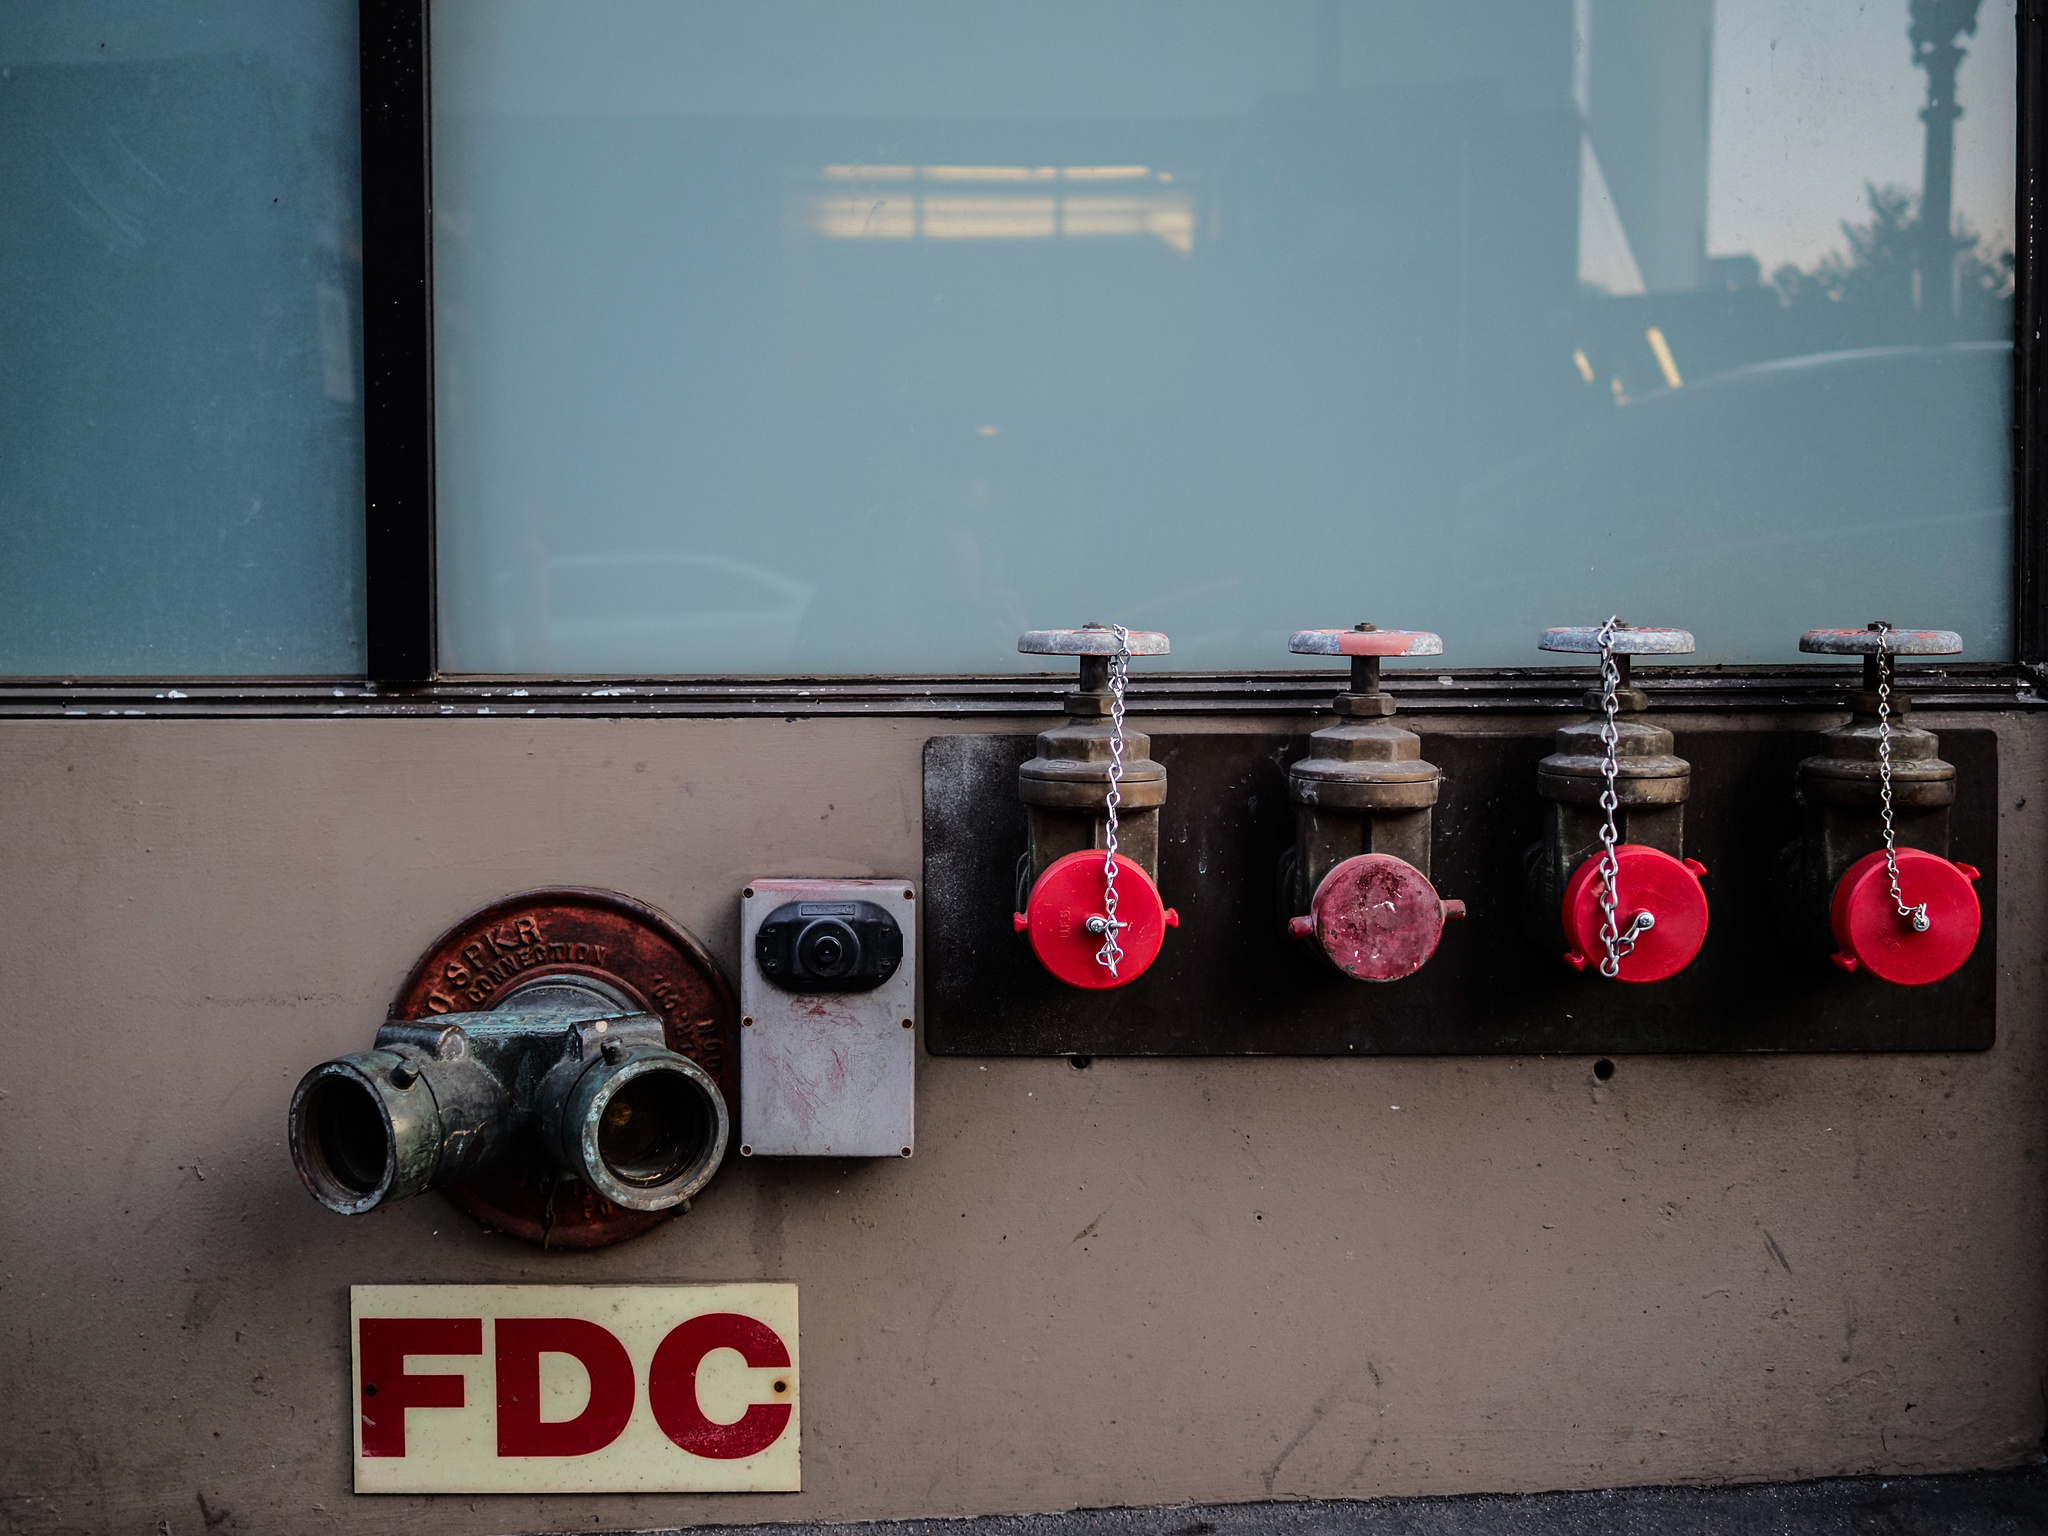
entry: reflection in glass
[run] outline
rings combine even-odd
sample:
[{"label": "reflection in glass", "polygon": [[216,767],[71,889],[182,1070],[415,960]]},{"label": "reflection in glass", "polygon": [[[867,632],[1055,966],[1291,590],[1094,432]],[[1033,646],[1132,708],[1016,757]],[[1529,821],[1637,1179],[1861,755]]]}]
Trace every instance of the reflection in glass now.
[{"label": "reflection in glass", "polygon": [[[810,232],[825,239],[974,239],[1156,237],[1183,254],[1193,249],[1195,204],[1188,194],[1153,189],[1171,183],[1172,174],[1143,167],[860,166],[835,165],[822,168],[826,182],[853,184],[808,200],[805,223]],[[1103,195],[1105,184],[1134,184],[1122,195]]]},{"label": "reflection in glass", "polygon": [[1449,0],[1422,8],[1380,0],[1121,0],[1012,6],[885,0],[862,6],[440,1],[435,13],[436,281],[444,658],[451,670],[627,673],[1017,670],[1022,628],[1110,617],[1170,632],[1182,667],[1284,667],[1290,631],[1369,618],[1441,631],[1450,665],[1531,664],[1540,627],[1622,616],[1695,630],[1704,660],[1794,660],[1801,630],[1880,617],[1961,628],[1981,658],[2010,650],[2011,0]]}]

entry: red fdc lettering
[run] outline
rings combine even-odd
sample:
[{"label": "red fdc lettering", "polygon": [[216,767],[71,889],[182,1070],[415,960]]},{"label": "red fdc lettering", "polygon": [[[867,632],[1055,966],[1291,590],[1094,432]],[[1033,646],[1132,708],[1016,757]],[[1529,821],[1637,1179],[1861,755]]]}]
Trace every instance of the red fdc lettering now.
[{"label": "red fdc lettering", "polygon": [[[633,1365],[625,1346],[607,1329],[583,1318],[499,1318],[494,1328],[497,1381],[497,1439],[499,1456],[582,1456],[605,1448],[620,1436],[632,1415],[636,1391]],[[589,1377],[589,1401],[575,1418],[557,1421],[542,1420],[540,1400],[540,1358],[543,1353],[565,1354],[579,1361]]]},{"label": "red fdc lettering", "polygon": [[648,1375],[649,1404],[655,1420],[669,1439],[688,1453],[711,1459],[740,1459],[772,1446],[787,1427],[791,1404],[751,1404],[738,1422],[720,1425],[703,1414],[697,1394],[696,1375],[703,1358],[717,1348],[737,1349],[749,1367],[789,1367],[787,1347],[775,1332],[756,1319],[733,1313],[712,1313],[693,1318],[671,1331],[656,1349]]},{"label": "red fdc lettering", "polygon": [[[579,1318],[506,1318],[495,1321],[498,1453],[502,1456],[574,1456],[591,1454],[613,1443],[629,1423],[637,1395],[633,1362],[621,1341],[601,1325]],[[690,1319],[672,1330],[656,1349],[648,1373],[649,1406],[658,1426],[671,1441],[691,1455],[722,1460],[746,1458],[772,1446],[789,1424],[789,1403],[755,1403],[733,1424],[719,1424],[704,1414],[697,1393],[697,1371],[714,1349],[733,1348],[751,1368],[789,1368],[788,1348],[770,1327],[742,1314],[713,1313]],[[466,1407],[465,1378],[459,1374],[409,1374],[404,1367],[410,1355],[481,1355],[482,1318],[363,1318],[359,1326],[362,1444],[364,1457],[406,1456],[406,1409]],[[540,1415],[540,1356],[548,1352],[575,1357],[590,1378],[589,1400],[573,1419],[547,1422]]]},{"label": "red fdc lettering", "polygon": [[479,1318],[361,1318],[358,1346],[362,1385],[361,1432],[364,1457],[405,1457],[407,1408],[462,1408],[465,1404],[465,1380],[461,1374],[407,1374],[404,1364],[408,1355],[469,1355],[482,1353],[482,1326]]}]

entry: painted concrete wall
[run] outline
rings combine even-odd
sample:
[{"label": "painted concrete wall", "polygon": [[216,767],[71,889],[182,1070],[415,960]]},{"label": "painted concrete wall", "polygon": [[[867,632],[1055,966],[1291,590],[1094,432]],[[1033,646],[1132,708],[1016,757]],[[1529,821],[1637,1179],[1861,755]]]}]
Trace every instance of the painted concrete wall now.
[{"label": "painted concrete wall", "polygon": [[[1601,1084],[1587,1059],[996,1061],[921,1059],[915,1160],[731,1165],[691,1214],[613,1251],[549,1254],[481,1231],[433,1195],[356,1221],[325,1213],[297,1185],[283,1145],[285,1100],[308,1064],[365,1045],[407,966],[445,925],[498,894],[552,882],[612,886],[665,908],[732,964],[739,885],[757,873],[919,874],[919,752],[933,721],[13,721],[0,726],[0,979],[9,1044],[0,1076],[2,1527],[21,1531],[500,1532],[1322,1495],[1505,1490],[2013,1466],[2040,1448],[2044,1413],[2043,906],[2048,720],[1968,716],[2002,729],[2001,1040],[1989,1053],[1944,1057],[1628,1058]],[[803,1286],[805,1492],[723,1498],[360,1498],[349,1493],[346,1288],[351,1282],[688,1280],[786,1278]],[[1217,725],[1147,720],[1155,734]]]}]

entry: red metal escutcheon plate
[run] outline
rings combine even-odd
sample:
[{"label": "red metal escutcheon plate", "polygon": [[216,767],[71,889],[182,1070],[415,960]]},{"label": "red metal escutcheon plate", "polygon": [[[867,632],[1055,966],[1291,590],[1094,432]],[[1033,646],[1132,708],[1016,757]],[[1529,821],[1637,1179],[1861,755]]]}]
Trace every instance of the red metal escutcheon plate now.
[{"label": "red metal escutcheon plate", "polygon": [[1103,915],[1105,854],[1094,851],[1081,851],[1066,855],[1049,865],[1031,890],[1026,912],[1013,917],[1015,928],[1027,932],[1034,951],[1049,971],[1066,984],[1089,989],[1104,989],[1124,985],[1140,976],[1157,957],[1167,927],[1178,926],[1178,913],[1165,907],[1155,885],[1140,865],[1120,856],[1116,884],[1119,919],[1126,925],[1119,936],[1123,954],[1115,975],[1098,958],[1104,938],[1087,930],[1088,919]]},{"label": "red metal escutcheon plate", "polygon": [[[1656,925],[1641,935],[1632,951],[1621,960],[1617,980],[1635,983],[1659,982],[1685,968],[1701,949],[1708,927],[1708,903],[1699,878],[1705,867],[1642,845],[1622,844],[1616,848],[1619,894],[1615,920],[1625,934],[1637,913],[1648,911]],[[1568,880],[1562,904],[1563,929],[1574,947],[1564,958],[1576,968],[1597,971],[1605,952],[1600,936],[1602,926],[1600,856],[1583,861]]]},{"label": "red metal escutcheon plate", "polygon": [[1844,873],[1831,902],[1831,925],[1841,951],[1832,958],[1844,970],[1864,969],[1883,981],[1909,986],[1932,984],[1954,973],[1971,955],[1981,930],[1981,906],[1973,884],[1979,872],[1920,849],[1900,848],[1896,850],[1901,898],[1909,908],[1925,903],[1930,923],[1926,932],[1916,932],[1910,919],[1900,917],[1891,897],[1884,853],[1880,850],[1864,857]]},{"label": "red metal escutcheon plate", "polygon": [[[546,888],[504,898],[467,917],[442,936],[416,965],[393,1003],[391,1017],[410,1020],[453,1012],[488,1012],[506,989],[546,976],[584,977],[603,982],[663,1021],[669,1047],[692,1060],[716,1081],[734,1121],[732,1145],[739,1145],[738,1007],[731,989],[712,957],[684,930],[654,908],[614,892],[579,888]],[[512,1163],[441,1191],[451,1202],[487,1227],[552,1247],[596,1248],[635,1236],[669,1219],[676,1211],[634,1212],[617,1208],[580,1182],[555,1183],[544,1166]]]},{"label": "red metal escutcheon plate", "polygon": [[1426,875],[1403,859],[1384,853],[1370,853],[1343,860],[1324,877],[1311,902],[1314,939],[1338,970],[1363,981],[1390,981],[1411,975],[1431,959],[1441,939],[1447,908]]}]

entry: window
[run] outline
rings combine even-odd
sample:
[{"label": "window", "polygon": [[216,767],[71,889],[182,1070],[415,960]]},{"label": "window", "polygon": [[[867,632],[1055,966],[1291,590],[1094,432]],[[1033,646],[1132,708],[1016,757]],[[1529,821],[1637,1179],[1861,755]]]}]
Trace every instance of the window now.
[{"label": "window", "polygon": [[1175,668],[1221,673],[1289,667],[1288,632],[1366,618],[1442,632],[1445,668],[1541,665],[1536,630],[1607,615],[1693,628],[1702,662],[1790,663],[1802,628],[1882,617],[1962,629],[1973,661],[2045,663],[2037,343],[2013,146],[2044,45],[2010,0],[1072,0],[609,0],[308,0],[106,4],[23,8],[0,23],[7,305],[1,312],[0,673],[20,677],[499,677],[880,676],[1036,671],[1013,647],[1022,628],[1111,618],[1171,633]]},{"label": "window", "polygon": [[[1441,631],[1448,665],[1529,665],[1540,627],[1622,616],[1694,629],[1703,661],[1789,662],[1800,630],[1885,615],[1962,629],[1980,660],[2012,655],[2011,388],[2014,66],[2012,0],[1916,62],[1905,0],[1556,0],[1338,1],[1132,0],[1082,4],[571,4],[438,0],[432,11],[441,666],[457,673],[977,672],[1042,666],[1013,650],[1020,629],[1109,617],[1170,632],[1181,668],[1283,667],[1290,630],[1366,618]],[[1961,45],[1947,215],[1922,228],[1923,106],[1951,42]]]},{"label": "window", "polygon": [[342,0],[164,5],[147,0],[108,0],[97,5],[12,5],[0,17],[0,285],[0,545],[0,674],[361,674],[365,661],[355,8]]}]

